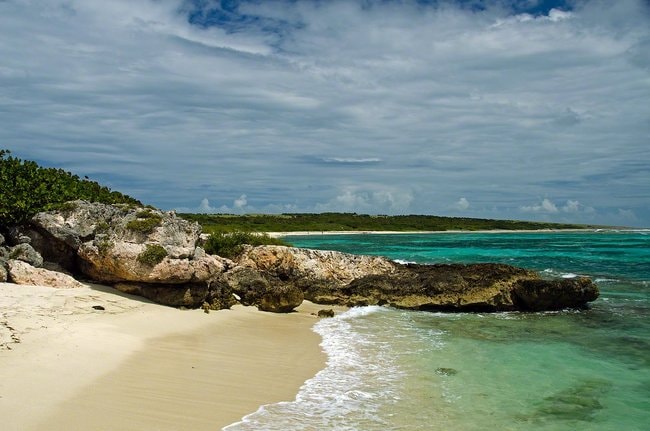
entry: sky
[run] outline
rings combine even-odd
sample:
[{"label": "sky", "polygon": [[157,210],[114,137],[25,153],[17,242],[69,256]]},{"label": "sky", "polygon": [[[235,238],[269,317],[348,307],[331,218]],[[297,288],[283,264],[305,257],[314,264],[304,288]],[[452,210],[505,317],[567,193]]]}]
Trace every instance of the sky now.
[{"label": "sky", "polygon": [[72,171],[161,208],[195,212],[261,213],[341,211],[374,214],[427,214],[487,218],[552,221],[650,227],[650,2],[646,0],[590,1],[499,0],[427,1],[405,0],[287,1],[135,0],[0,0],[0,146],[21,158]]}]

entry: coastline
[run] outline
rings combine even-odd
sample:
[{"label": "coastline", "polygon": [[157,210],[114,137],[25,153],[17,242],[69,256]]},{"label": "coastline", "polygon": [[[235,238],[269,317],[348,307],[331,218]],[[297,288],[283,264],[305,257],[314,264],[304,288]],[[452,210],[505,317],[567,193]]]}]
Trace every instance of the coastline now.
[{"label": "coastline", "polygon": [[586,228],[584,229],[538,229],[516,230],[497,229],[491,230],[457,230],[435,231],[305,231],[283,232],[264,232],[269,236],[275,238],[280,238],[290,236],[344,235],[388,235],[411,234],[456,234],[463,233],[472,234],[470,233],[485,234],[514,233],[541,233],[584,232],[593,232],[600,229]]},{"label": "coastline", "polygon": [[[71,430],[76,429],[169,430],[188,429],[213,431],[238,421],[264,404],[293,400],[301,385],[324,367],[326,358],[319,346],[320,337],[310,329],[317,320],[311,313],[323,307],[306,302],[294,313],[283,315],[260,312],[253,308],[240,306],[207,314],[200,310],[180,310],[151,303],[141,298],[119,293],[105,286],[91,285],[76,289],[61,289],[0,283],[0,410],[4,430]],[[105,310],[96,310],[92,306],[103,306]]]}]

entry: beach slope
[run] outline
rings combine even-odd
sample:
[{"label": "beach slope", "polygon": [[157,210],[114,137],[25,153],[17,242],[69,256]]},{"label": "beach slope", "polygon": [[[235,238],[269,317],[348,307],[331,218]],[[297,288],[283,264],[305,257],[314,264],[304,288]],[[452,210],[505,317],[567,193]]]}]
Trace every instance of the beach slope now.
[{"label": "beach slope", "polygon": [[302,383],[324,367],[325,357],[318,346],[320,339],[311,329],[316,320],[311,314],[319,308],[307,302],[296,313],[281,315],[260,312],[253,308],[237,306],[232,309],[206,314],[199,310],[180,310],[158,305],[96,285],[73,289],[58,289],[0,283],[0,415],[3,419],[3,430],[144,430],[217,430],[256,410],[260,405],[293,399]]}]

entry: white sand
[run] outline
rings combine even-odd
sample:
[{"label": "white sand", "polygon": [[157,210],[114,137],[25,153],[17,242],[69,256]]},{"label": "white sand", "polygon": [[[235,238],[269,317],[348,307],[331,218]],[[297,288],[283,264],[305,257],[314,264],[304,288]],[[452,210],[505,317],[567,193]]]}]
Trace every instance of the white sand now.
[{"label": "white sand", "polygon": [[[199,310],[183,311],[158,305],[99,286],[65,290],[0,283],[0,415],[3,431],[24,430],[217,430],[256,410],[259,405],[293,399],[302,383],[324,367],[325,358],[318,345],[320,339],[310,328],[317,320],[310,313],[322,308],[306,302],[297,314],[277,315],[243,307],[206,314]],[[93,310],[92,305],[104,305],[105,311]]]}]

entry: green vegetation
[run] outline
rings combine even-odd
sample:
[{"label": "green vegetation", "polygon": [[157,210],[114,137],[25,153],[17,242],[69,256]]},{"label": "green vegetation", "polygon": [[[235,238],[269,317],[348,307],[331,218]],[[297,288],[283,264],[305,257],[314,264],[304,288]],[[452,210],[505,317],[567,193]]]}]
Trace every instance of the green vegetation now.
[{"label": "green vegetation", "polygon": [[183,218],[200,223],[206,233],[238,231],[263,232],[330,231],[435,231],[458,230],[470,231],[483,230],[527,230],[550,229],[576,229],[592,227],[583,225],[519,221],[445,217],[424,215],[387,216],[383,215],[376,216],[351,213],[324,213],[318,214],[245,215],[211,214],[180,214]]},{"label": "green vegetation", "polygon": [[141,205],[139,201],[126,195],[109,189],[87,179],[81,179],[77,176],[61,169],[49,168],[44,168],[32,161],[26,161],[10,156],[9,150],[0,150],[0,225],[5,226],[24,223],[38,212],[62,208],[69,211],[73,209],[68,201],[80,199],[89,201],[109,204],[122,203]]},{"label": "green vegetation", "polygon": [[289,245],[280,239],[272,238],[265,234],[237,231],[239,232],[216,232],[211,234],[204,246],[207,253],[229,258],[234,258],[241,253],[245,244],[256,246],[259,245],[283,245],[287,246]]},{"label": "green vegetation", "polygon": [[159,226],[162,220],[161,216],[152,212],[151,210],[147,209],[148,210],[139,211],[136,215],[137,219],[129,221],[126,225],[126,228],[130,230],[146,234],[150,233],[155,227]]},{"label": "green vegetation", "polygon": [[152,266],[152,267],[159,263],[168,255],[166,249],[160,245],[156,244],[147,244],[145,250],[138,255],[137,260],[139,262],[146,265]]},{"label": "green vegetation", "polygon": [[97,244],[98,250],[100,254],[105,256],[112,249],[114,245],[108,238],[101,238],[98,242]]}]

